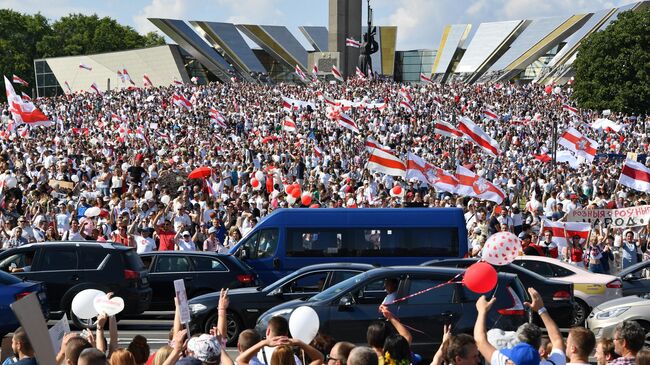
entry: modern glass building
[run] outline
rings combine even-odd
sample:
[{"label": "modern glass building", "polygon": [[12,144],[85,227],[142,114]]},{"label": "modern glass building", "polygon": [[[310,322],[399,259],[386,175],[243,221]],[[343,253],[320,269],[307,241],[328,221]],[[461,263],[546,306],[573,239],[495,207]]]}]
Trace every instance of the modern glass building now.
[{"label": "modern glass building", "polygon": [[46,60],[35,60],[34,65],[36,80],[37,89],[36,89],[38,97],[50,97],[54,96],[63,95],[64,93],[61,87],[58,82],[54,73],[49,66]]},{"label": "modern glass building", "polygon": [[409,51],[397,51],[395,59],[395,68],[394,77],[396,81],[403,82],[420,82],[420,74],[430,75],[437,52],[436,50],[411,50]]}]

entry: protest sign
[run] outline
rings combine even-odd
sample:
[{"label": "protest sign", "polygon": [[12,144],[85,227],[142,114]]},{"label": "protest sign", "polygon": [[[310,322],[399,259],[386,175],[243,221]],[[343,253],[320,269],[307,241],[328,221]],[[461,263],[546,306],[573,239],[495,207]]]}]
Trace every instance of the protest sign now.
[{"label": "protest sign", "polygon": [[650,205],[639,206],[617,209],[576,209],[567,214],[567,222],[584,222],[591,223],[592,227],[601,225],[605,227],[618,228],[624,228],[644,226],[650,223]]},{"label": "protest sign", "polygon": [[179,280],[174,280],[174,284],[176,296],[178,300],[180,308],[180,315],[181,323],[187,324],[190,320],[190,314],[186,292],[186,291],[183,279],[177,279]]},{"label": "protest sign", "polygon": [[63,317],[53,326],[49,330],[49,334],[54,348],[54,352],[57,353],[59,352],[61,348],[62,340],[65,334],[70,332],[70,329],[68,321],[67,314],[64,313]]}]

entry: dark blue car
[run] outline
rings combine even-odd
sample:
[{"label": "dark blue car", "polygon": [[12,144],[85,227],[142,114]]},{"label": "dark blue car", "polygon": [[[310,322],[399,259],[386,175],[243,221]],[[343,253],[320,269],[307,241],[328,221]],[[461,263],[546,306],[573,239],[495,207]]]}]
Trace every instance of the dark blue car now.
[{"label": "dark blue car", "polygon": [[48,309],[45,291],[45,287],[43,283],[31,281],[24,281],[10,274],[0,271],[0,338],[4,337],[7,333],[14,331],[20,325],[9,305],[33,292],[37,294],[47,320]]}]

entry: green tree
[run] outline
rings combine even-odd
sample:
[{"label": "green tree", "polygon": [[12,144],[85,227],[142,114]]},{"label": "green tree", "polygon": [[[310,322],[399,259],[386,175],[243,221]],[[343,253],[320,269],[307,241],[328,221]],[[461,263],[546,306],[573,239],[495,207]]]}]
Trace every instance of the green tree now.
[{"label": "green tree", "polygon": [[612,22],[605,30],[591,34],[582,43],[579,49],[577,57],[573,65],[576,72],[575,90],[573,96],[578,103],[580,107],[595,109],[610,109],[630,113],[648,113],[650,109],[650,31],[650,10],[646,9],[642,11],[630,11],[621,13],[616,21]]}]

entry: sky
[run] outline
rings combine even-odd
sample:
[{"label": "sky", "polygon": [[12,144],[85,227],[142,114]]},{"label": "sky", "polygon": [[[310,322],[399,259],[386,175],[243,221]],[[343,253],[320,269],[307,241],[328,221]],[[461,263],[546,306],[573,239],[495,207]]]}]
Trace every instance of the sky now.
[{"label": "sky", "polygon": [[[122,24],[129,25],[142,33],[158,29],[146,19],[150,17],[159,17],[188,20],[199,20],[248,24],[285,25],[307,49],[308,43],[297,28],[302,25],[315,25],[328,26],[328,0],[98,0],[0,0],[0,8],[8,8],[25,13],[40,13],[52,20],[71,13],[95,14],[115,18]],[[397,50],[424,49],[435,49],[439,43],[444,25],[468,23],[473,25],[473,31],[482,22],[524,19],[585,13],[628,4],[636,1],[630,0],[422,0],[371,0],[376,25],[398,25]],[[363,2],[365,24],[365,0]]]}]

